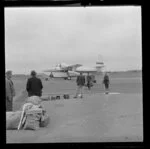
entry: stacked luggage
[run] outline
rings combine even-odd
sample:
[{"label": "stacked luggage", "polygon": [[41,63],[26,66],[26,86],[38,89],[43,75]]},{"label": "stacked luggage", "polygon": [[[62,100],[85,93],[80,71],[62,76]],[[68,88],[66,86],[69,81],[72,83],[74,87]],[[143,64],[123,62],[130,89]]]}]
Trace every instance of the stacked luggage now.
[{"label": "stacked luggage", "polygon": [[47,114],[45,109],[40,105],[41,99],[37,96],[32,96],[27,99],[27,101],[22,107],[20,111],[12,112],[6,112],[6,129],[18,129],[18,130],[22,129],[26,130],[27,129],[33,130],[37,130],[41,127],[46,127],[49,123],[49,116]]}]

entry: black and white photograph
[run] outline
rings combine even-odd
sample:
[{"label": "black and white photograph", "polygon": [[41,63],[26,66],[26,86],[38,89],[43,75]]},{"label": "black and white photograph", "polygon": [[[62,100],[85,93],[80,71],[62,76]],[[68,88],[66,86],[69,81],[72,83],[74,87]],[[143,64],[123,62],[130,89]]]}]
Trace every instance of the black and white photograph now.
[{"label": "black and white photograph", "polygon": [[32,143],[97,142],[143,142],[143,103],[142,80],[142,51],[141,6],[129,6],[77,7],[4,7],[5,44],[5,60],[6,108],[6,143]]}]

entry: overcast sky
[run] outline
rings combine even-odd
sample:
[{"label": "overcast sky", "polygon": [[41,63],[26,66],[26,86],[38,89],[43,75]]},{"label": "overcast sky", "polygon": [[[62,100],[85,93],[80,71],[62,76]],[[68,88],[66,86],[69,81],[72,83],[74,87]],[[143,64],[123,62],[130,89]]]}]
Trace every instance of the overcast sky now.
[{"label": "overcast sky", "polygon": [[26,8],[5,8],[5,53],[6,69],[10,69],[15,73],[29,73],[33,69],[40,73],[44,69],[50,68],[58,63],[63,62],[70,64],[79,63],[88,66],[94,66],[99,54],[107,66],[107,70],[113,70],[118,71],[118,70],[141,69],[142,67],[141,21],[141,6],[123,6],[121,7],[48,7],[34,8],[30,7]]}]

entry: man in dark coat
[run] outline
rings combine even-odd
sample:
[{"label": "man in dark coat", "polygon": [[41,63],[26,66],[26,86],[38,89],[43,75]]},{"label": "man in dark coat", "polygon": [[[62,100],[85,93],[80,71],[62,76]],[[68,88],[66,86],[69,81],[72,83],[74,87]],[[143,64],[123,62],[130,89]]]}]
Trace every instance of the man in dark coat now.
[{"label": "man in dark coat", "polygon": [[105,93],[108,94],[109,92],[109,86],[110,82],[109,77],[106,71],[103,81],[104,86],[105,84]]},{"label": "man in dark coat", "polygon": [[31,96],[37,96],[41,97],[42,95],[42,90],[43,86],[41,80],[40,79],[36,77],[36,72],[35,71],[31,71],[31,78],[30,78],[27,80],[26,89],[28,93],[29,98]]},{"label": "man in dark coat", "polygon": [[87,79],[87,86],[89,90],[91,89],[92,85],[92,78],[89,74],[88,72]]},{"label": "man in dark coat", "polygon": [[85,84],[85,78],[82,74],[81,72],[79,76],[77,76],[77,78],[76,82],[78,87],[77,88],[76,96],[73,98],[77,98],[79,94],[81,94],[81,98],[83,98],[83,93],[82,89],[83,91],[83,87]]},{"label": "man in dark coat", "polygon": [[11,81],[12,75],[12,71],[7,71],[6,74],[6,79],[5,77],[6,85],[6,111],[13,111],[13,98],[15,95],[15,91],[13,83],[12,79]]}]

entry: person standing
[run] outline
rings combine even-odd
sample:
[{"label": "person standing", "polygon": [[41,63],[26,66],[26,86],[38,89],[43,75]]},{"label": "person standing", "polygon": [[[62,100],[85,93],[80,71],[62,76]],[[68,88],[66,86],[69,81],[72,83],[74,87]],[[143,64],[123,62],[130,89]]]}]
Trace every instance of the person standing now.
[{"label": "person standing", "polygon": [[41,80],[41,79],[36,77],[36,73],[33,69],[33,71],[31,71],[31,78],[30,78],[27,80],[26,89],[28,93],[29,98],[30,97],[33,96],[37,96],[41,97],[42,96],[42,92],[43,86]]},{"label": "person standing", "polygon": [[77,76],[76,84],[77,82],[77,90],[76,94],[74,98],[77,98],[79,94],[81,94],[81,98],[83,98],[83,87],[85,84],[85,78],[82,74],[81,72],[79,76]]},{"label": "person standing", "polygon": [[11,72],[10,70],[6,72],[6,76],[5,80],[6,86],[6,111],[13,111],[13,98],[15,95],[15,91],[13,81],[11,80],[12,76],[12,70]]},{"label": "person standing", "polygon": [[87,86],[90,91],[92,84],[92,78],[89,74],[88,72],[87,79]]},{"label": "person standing", "polygon": [[109,77],[107,71],[104,76],[103,83],[105,86],[105,93],[108,94],[109,92],[109,86],[110,82]]}]

